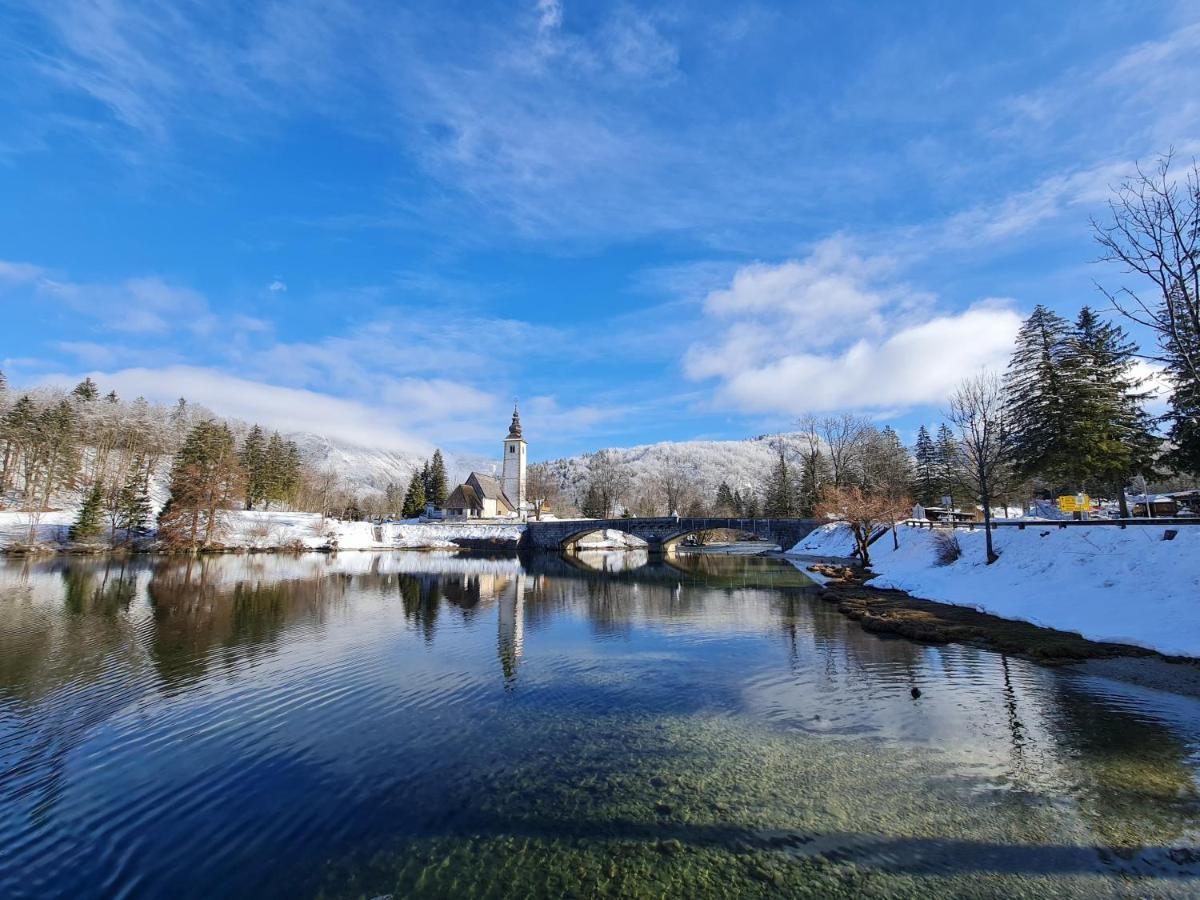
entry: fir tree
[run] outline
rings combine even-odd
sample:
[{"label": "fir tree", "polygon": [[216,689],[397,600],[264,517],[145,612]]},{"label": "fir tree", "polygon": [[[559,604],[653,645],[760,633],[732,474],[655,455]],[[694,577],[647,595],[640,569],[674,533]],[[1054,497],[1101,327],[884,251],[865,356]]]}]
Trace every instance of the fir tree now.
[{"label": "fir tree", "polygon": [[798,490],[798,514],[808,517],[813,516],[821,501],[824,488],[831,477],[830,467],[824,453],[815,447],[803,454]]},{"label": "fir tree", "polygon": [[90,377],[87,377],[75,387],[72,392],[72,396],[82,401],[89,402],[96,400],[99,395],[99,391],[97,385]]},{"label": "fir tree", "polygon": [[426,493],[427,500],[433,504],[435,508],[440,509],[444,507],[448,495],[447,476],[444,460],[441,452],[438,448],[434,453],[428,470]]},{"label": "fir tree", "polygon": [[796,486],[782,446],[778,445],[778,458],[768,477],[764,487],[763,514],[769,518],[785,518],[794,516],[796,512]]},{"label": "fir tree", "polygon": [[918,432],[914,448],[915,466],[913,491],[919,503],[925,506],[936,506],[939,501],[939,477],[937,449],[926,427],[921,425]]},{"label": "fir tree", "polygon": [[227,425],[203,420],[191,430],[175,457],[171,472],[169,498],[159,515],[159,533],[165,544],[172,549],[194,549],[210,545],[222,528],[225,510],[230,509],[236,498],[242,495],[241,468],[238,463],[234,438]]},{"label": "fir tree", "polygon": [[1176,336],[1166,341],[1165,353],[1167,372],[1172,388],[1166,419],[1170,424],[1168,435],[1173,446],[1166,456],[1166,461],[1177,470],[1200,476],[1200,379],[1196,374],[1196,367],[1200,358],[1200,330],[1187,315],[1176,315]]},{"label": "fir tree", "polygon": [[420,473],[414,473],[410,480],[408,488],[403,500],[402,515],[404,519],[417,518],[424,513],[427,501],[423,479]]},{"label": "fir tree", "polygon": [[404,506],[404,500],[406,492],[402,491],[398,485],[394,482],[389,482],[385,488],[384,497],[386,511],[389,516],[394,516],[402,513]]},{"label": "fir tree", "polygon": [[115,390],[111,390],[105,397],[106,402],[110,404],[115,405],[119,403],[119,398]]},{"label": "fir tree", "polygon": [[733,492],[726,481],[722,481],[719,485],[716,494],[716,511],[722,515],[736,515],[738,504]]},{"label": "fir tree", "polygon": [[122,486],[117,498],[116,526],[125,532],[127,539],[145,530],[151,518],[152,506],[148,491],[147,480],[135,466]]},{"label": "fir tree", "polygon": [[265,437],[262,428],[256,424],[249,431],[238,454],[238,459],[244,473],[244,502],[246,510],[253,510],[256,504],[267,498],[269,488]]},{"label": "fir tree", "polygon": [[1060,481],[1071,465],[1068,433],[1077,401],[1063,360],[1070,326],[1064,319],[1039,304],[1020,328],[1005,380],[1007,421],[1013,441],[1012,450],[1019,474],[1026,476],[1039,475]]},{"label": "fir tree", "polygon": [[1066,383],[1070,385],[1071,417],[1061,472],[1072,487],[1105,491],[1115,490],[1122,500],[1122,515],[1127,515],[1124,502],[1124,488],[1133,475],[1154,475],[1154,461],[1160,442],[1152,431],[1152,420],[1142,407],[1149,394],[1140,390],[1141,382],[1133,373],[1135,346],[1122,328],[1103,321],[1088,307],[1084,305],[1065,343],[1063,362]]},{"label": "fir tree", "polygon": [[604,499],[599,488],[594,484],[589,484],[581,505],[581,512],[587,518],[603,518],[607,517],[609,510],[605,509]]},{"label": "fir tree", "polygon": [[959,452],[958,443],[953,432],[946,423],[942,423],[939,428],[935,447],[937,500],[937,505],[941,503],[942,497],[949,496],[953,499],[960,485],[959,470]]},{"label": "fir tree", "polygon": [[[68,401],[63,400],[56,405],[45,409],[38,415],[35,427],[35,439],[40,452],[40,462],[35,479],[40,481],[40,497],[37,507],[39,511],[47,509],[51,497],[56,489],[73,487],[79,466],[78,429],[74,410]],[[36,531],[36,521],[31,521],[30,538],[32,542]]]},{"label": "fir tree", "polygon": [[101,485],[97,482],[88,492],[78,514],[75,522],[71,530],[71,539],[78,542],[84,542],[89,541],[98,536],[102,530],[103,496]]}]

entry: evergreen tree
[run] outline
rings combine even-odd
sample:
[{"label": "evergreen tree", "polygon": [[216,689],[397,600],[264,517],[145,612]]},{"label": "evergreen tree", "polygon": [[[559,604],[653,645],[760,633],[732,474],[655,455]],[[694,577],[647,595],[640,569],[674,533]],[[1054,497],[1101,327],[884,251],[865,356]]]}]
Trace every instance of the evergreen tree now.
[{"label": "evergreen tree", "polygon": [[116,528],[125,531],[127,539],[145,530],[151,518],[152,506],[148,491],[147,480],[135,465],[122,486],[117,498]]},{"label": "evergreen tree", "polygon": [[448,495],[447,474],[443,457],[441,451],[437,448],[430,463],[427,479],[426,497],[428,501],[433,503],[435,508],[440,509],[444,507]]},{"label": "evergreen tree", "polygon": [[589,483],[581,505],[581,512],[587,518],[606,518],[609,512],[605,507],[604,499],[600,490],[596,484]]},{"label": "evergreen tree", "polygon": [[[1166,456],[1166,461],[1176,469],[1200,477],[1200,380],[1196,373],[1196,365],[1200,358],[1200,330],[1188,315],[1176,315],[1176,336],[1166,341],[1167,374],[1173,387],[1165,419],[1170,423],[1168,436],[1173,446]],[[1180,310],[1185,304],[1175,304]]]},{"label": "evergreen tree", "polygon": [[75,522],[71,530],[71,539],[78,542],[83,542],[91,540],[99,535],[102,529],[102,514],[103,492],[100,484],[96,483],[88,492],[78,514]]},{"label": "evergreen tree", "polygon": [[106,402],[114,405],[119,403],[119,398],[115,390],[111,390],[105,397]]},{"label": "evergreen tree", "polygon": [[249,431],[238,454],[239,461],[244,473],[244,502],[246,510],[253,510],[256,504],[266,499],[269,492],[269,476],[267,464],[266,443],[263,431],[256,423]]},{"label": "evergreen tree", "polygon": [[918,502],[925,506],[936,506],[939,500],[938,489],[938,457],[936,448],[927,428],[922,424],[918,431],[913,453],[915,460],[913,492]]},{"label": "evergreen tree", "polygon": [[1143,405],[1149,394],[1140,390],[1141,382],[1133,373],[1135,346],[1122,328],[1103,321],[1088,307],[1084,305],[1065,343],[1063,363],[1067,383],[1071,385],[1071,418],[1062,473],[1071,486],[1104,491],[1115,490],[1122,502],[1122,515],[1127,515],[1124,502],[1124,488],[1133,475],[1154,475],[1154,460],[1161,441],[1152,433],[1152,422]]},{"label": "evergreen tree", "polygon": [[424,483],[420,473],[414,473],[410,480],[408,488],[403,500],[402,515],[405,519],[416,518],[424,513],[427,501]]},{"label": "evergreen tree", "polygon": [[801,516],[812,517],[821,501],[824,488],[831,478],[831,470],[826,456],[818,448],[814,447],[803,455],[798,490],[798,511]]},{"label": "evergreen tree", "polygon": [[953,499],[960,485],[959,468],[959,452],[958,443],[953,432],[946,423],[942,423],[939,428],[935,447],[936,497],[937,505],[941,504],[942,497],[949,496]]},{"label": "evergreen tree", "polygon": [[292,441],[284,441],[277,432],[273,432],[267,443],[263,456],[263,470],[264,498],[269,502],[287,503],[293,500],[299,487],[301,465],[298,448]]},{"label": "evergreen tree", "polygon": [[16,481],[16,475],[20,463],[24,462],[25,477],[24,494],[29,499],[30,482],[33,472],[30,457],[36,445],[37,409],[30,395],[22,395],[0,419],[0,436],[4,444],[3,467],[0,471],[0,496]]},{"label": "evergreen tree", "polygon": [[1020,328],[1005,380],[1007,421],[1013,440],[1012,450],[1018,473],[1023,476],[1040,475],[1060,482],[1072,467],[1069,432],[1078,401],[1064,358],[1070,328],[1067,321],[1039,304]]},{"label": "evergreen tree", "polygon": [[[40,482],[40,497],[37,508],[42,511],[47,508],[52,495],[57,489],[73,487],[79,466],[78,428],[75,412],[70,403],[64,400],[54,406],[48,407],[39,414],[36,421],[34,439],[39,450],[39,464],[35,480]],[[31,526],[31,541],[35,526],[34,522]]]},{"label": "evergreen tree", "polygon": [[389,482],[385,488],[384,499],[387,515],[394,516],[403,512],[406,492],[401,490],[399,486],[394,482]]},{"label": "evergreen tree", "polygon": [[430,462],[426,460],[419,472],[419,476],[422,482],[423,489],[427,502],[432,493],[431,472]]},{"label": "evergreen tree", "polygon": [[223,526],[225,512],[242,493],[242,471],[238,463],[234,437],[226,425],[210,421],[201,421],[189,433],[175,457],[171,472],[168,501],[159,515],[159,534],[166,546],[172,549],[195,549],[210,545]]},{"label": "evergreen tree", "polygon": [[778,460],[771,471],[764,486],[763,514],[769,518],[786,518],[796,515],[796,486],[782,446],[778,445]]},{"label": "evergreen tree", "polygon": [[733,492],[726,481],[722,481],[719,485],[716,494],[716,510],[719,515],[737,515],[738,504]]},{"label": "evergreen tree", "polygon": [[72,396],[82,401],[89,402],[96,400],[99,395],[99,391],[97,385],[90,377],[87,377],[75,387],[72,392]]}]

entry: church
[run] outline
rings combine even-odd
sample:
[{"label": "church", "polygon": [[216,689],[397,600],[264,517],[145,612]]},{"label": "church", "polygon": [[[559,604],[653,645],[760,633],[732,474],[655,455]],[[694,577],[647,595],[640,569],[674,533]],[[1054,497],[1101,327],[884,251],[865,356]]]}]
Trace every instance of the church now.
[{"label": "church", "polygon": [[473,471],[465,482],[457,486],[448,497],[444,509],[446,519],[482,519],[513,518],[524,519],[527,513],[527,444],[523,438],[518,409],[515,405],[509,431],[503,442],[503,462],[499,481],[495,476]]}]

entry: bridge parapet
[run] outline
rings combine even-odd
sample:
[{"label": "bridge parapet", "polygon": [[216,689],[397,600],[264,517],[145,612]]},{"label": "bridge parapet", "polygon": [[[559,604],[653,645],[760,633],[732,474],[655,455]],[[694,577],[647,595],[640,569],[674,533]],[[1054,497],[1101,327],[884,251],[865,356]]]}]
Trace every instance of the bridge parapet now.
[{"label": "bridge parapet", "polygon": [[758,519],[723,517],[635,517],[637,518],[558,520],[527,523],[521,544],[523,549],[554,552],[567,549],[583,535],[603,530],[615,530],[640,538],[655,550],[696,532],[724,529],[754,534],[787,550],[821,523],[814,519]]}]

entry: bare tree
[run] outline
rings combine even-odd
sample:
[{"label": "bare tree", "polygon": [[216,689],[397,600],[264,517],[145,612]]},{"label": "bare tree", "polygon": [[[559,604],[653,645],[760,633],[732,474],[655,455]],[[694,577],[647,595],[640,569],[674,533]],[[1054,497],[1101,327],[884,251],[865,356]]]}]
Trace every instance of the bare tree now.
[{"label": "bare tree", "polygon": [[864,417],[846,413],[818,418],[810,413],[801,417],[797,424],[811,452],[819,452],[819,448],[823,443],[832,482],[835,487],[841,487],[852,482],[865,439],[873,430],[869,421]]},{"label": "bare tree", "polygon": [[547,463],[537,463],[528,468],[527,495],[533,506],[536,519],[541,520],[544,511],[560,509],[561,503],[561,487],[559,479]]},{"label": "bare tree", "polygon": [[631,486],[631,476],[627,467],[615,451],[608,449],[603,449],[592,455],[588,463],[588,491],[594,491],[605,517],[612,515],[616,507],[627,495]]},{"label": "bare tree", "polygon": [[1172,155],[1167,153],[1149,173],[1138,166],[1136,175],[1121,183],[1109,204],[1112,222],[1104,226],[1093,220],[1094,235],[1104,251],[1102,259],[1120,263],[1128,270],[1152,281],[1157,296],[1145,297],[1127,286],[1114,291],[1101,289],[1120,313],[1155,332],[1162,348],[1168,352],[1167,361],[1180,363],[1194,384],[1200,384],[1200,350],[1196,338],[1200,333],[1200,167],[1194,159],[1181,180],[1171,175]]},{"label": "bare tree", "polygon": [[854,536],[857,553],[864,567],[870,565],[869,546],[876,531],[894,519],[894,507],[892,499],[882,494],[869,493],[859,486],[851,485],[844,487],[828,486],[823,493],[823,498],[816,511],[817,517],[838,519],[848,524]]},{"label": "bare tree", "polygon": [[695,493],[695,466],[673,448],[668,448],[663,454],[654,473],[654,481],[659,494],[664,502],[667,515],[675,514],[693,501]]},{"label": "bare tree", "polygon": [[993,373],[982,373],[962,381],[951,397],[948,418],[959,431],[958,453],[964,479],[974,491],[983,509],[987,561],[989,565],[999,559],[993,548],[992,535],[991,504],[994,491],[1006,478],[1011,459],[1011,437],[1005,417],[1006,399],[1002,379]]}]

